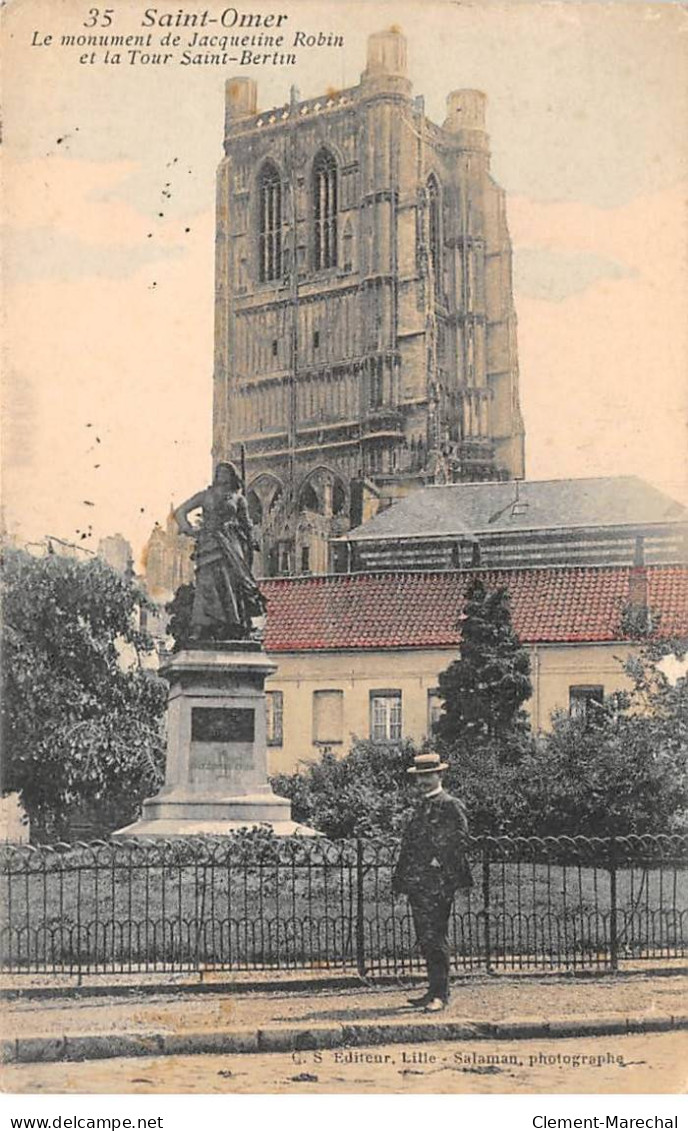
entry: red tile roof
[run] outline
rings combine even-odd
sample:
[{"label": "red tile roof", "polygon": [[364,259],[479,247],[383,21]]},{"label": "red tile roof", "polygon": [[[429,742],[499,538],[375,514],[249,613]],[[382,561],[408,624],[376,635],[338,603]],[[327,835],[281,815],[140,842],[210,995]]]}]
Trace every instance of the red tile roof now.
[{"label": "red tile roof", "polygon": [[[629,584],[634,571],[631,567],[575,567],[492,571],[410,572],[342,575],[264,580],[260,585],[268,603],[265,649],[272,653],[334,649],[432,648],[456,645],[460,637],[459,624],[466,588],[473,577],[479,576],[488,588],[506,587],[510,593],[513,624],[523,643],[603,642],[621,640],[620,617],[629,597]],[[688,567],[679,565],[647,566],[648,604],[654,615],[660,615],[659,631],[662,636],[688,634]]]}]

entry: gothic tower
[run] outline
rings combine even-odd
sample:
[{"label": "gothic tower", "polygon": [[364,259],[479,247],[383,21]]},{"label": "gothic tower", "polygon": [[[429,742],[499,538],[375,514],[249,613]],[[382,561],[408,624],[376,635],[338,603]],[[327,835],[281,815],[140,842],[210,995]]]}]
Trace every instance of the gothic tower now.
[{"label": "gothic tower", "polygon": [[258,113],[256,82],[242,77],[227,81],[224,156],[218,171],[213,459],[236,458],[244,445],[249,506],[262,543],[256,570],[266,575],[328,570],[328,539],[361,522],[378,507],[426,483],[524,476],[524,431],[520,412],[510,245],[503,192],[490,177],[484,94],[463,89],[448,95],[446,120],[441,127],[426,119],[422,98],[413,98],[406,72],[406,40],[392,29],[369,37],[367,66],[357,86],[303,102],[293,87],[288,105]]}]

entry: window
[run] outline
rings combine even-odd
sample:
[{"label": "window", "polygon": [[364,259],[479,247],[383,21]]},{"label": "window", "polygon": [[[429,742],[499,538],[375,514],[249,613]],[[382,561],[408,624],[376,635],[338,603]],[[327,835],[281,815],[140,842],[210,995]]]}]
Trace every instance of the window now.
[{"label": "window", "polygon": [[322,690],[313,692],[313,743],[325,745],[341,744],[343,740],[343,692],[339,690]]},{"label": "window", "polygon": [[370,407],[373,408],[380,407],[383,402],[383,379],[382,366],[380,362],[371,372],[369,381]]},{"label": "window", "polygon": [[335,160],[328,151],[322,151],[316,158],[313,169],[314,231],[315,242],[314,249],[316,270],[326,269],[335,266],[337,262],[337,172]]},{"label": "window", "polygon": [[353,238],[350,221],[347,221],[343,236],[343,268],[345,272],[351,272],[353,269]]},{"label": "window", "polygon": [[268,746],[282,746],[283,740],[283,691],[267,691],[266,696],[266,737]]},{"label": "window", "polygon": [[310,572],[310,547],[305,546],[301,548],[301,572],[306,573]]},{"label": "window", "polygon": [[368,471],[371,475],[380,474],[383,470],[383,452],[381,448],[376,447],[368,449],[367,456]]},{"label": "window", "polygon": [[281,277],[282,265],[281,230],[282,225],[281,204],[281,185],[278,171],[272,163],[267,163],[262,170],[259,181],[259,278],[262,283]]},{"label": "window", "polygon": [[320,343],[320,334],[317,329],[313,334],[313,348],[318,350]]},{"label": "window", "polygon": [[402,738],[402,703],[401,692],[397,690],[383,690],[370,692],[370,735],[372,740],[377,742],[398,741]]},{"label": "window", "polygon": [[429,689],[427,695],[427,720],[428,734],[433,735],[435,725],[439,720],[443,711],[443,701],[439,693],[439,688]]},{"label": "window", "polygon": [[600,685],[578,685],[569,687],[569,711],[572,718],[588,721],[594,721],[598,708],[603,704],[604,696],[604,687]]}]

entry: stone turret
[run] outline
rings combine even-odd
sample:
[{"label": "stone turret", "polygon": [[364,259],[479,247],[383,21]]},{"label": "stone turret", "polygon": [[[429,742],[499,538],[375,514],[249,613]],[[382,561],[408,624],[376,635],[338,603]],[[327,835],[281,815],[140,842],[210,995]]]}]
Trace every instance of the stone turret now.
[{"label": "stone turret", "polygon": [[407,42],[403,34],[397,29],[393,27],[387,30],[371,34],[368,38],[366,70],[361,74],[361,86],[368,92],[386,91],[391,90],[404,94],[410,94],[411,85],[406,76],[407,66]]},{"label": "stone turret", "polygon": [[462,149],[482,151],[488,153],[489,139],[485,129],[486,105],[486,96],[482,91],[471,89],[464,89],[451,92],[447,97],[447,116],[442,127],[452,135]]},{"label": "stone turret", "polygon": [[225,86],[225,113],[226,133],[230,124],[239,119],[251,117],[257,113],[257,83],[252,78],[234,77],[227,80]]}]

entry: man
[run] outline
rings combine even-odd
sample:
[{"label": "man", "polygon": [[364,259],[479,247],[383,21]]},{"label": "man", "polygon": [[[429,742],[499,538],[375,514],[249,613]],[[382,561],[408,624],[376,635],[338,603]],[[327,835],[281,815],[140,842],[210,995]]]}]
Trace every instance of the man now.
[{"label": "man", "polygon": [[455,893],[458,888],[468,889],[472,883],[470,869],[466,860],[468,829],[464,804],[443,790],[440,775],[447,767],[436,753],[422,753],[414,757],[414,765],[406,771],[413,776],[421,797],[403,836],[399,859],[392,880],[393,891],[404,893],[408,896],[419,946],[427,965],[429,990],[420,998],[410,1000],[411,1004],[424,1006],[427,1012],[439,1012],[445,1008],[449,998],[449,951],[448,924]]}]

